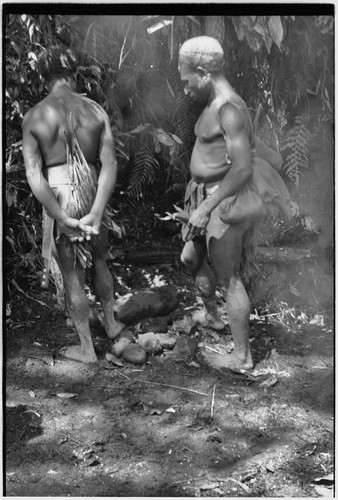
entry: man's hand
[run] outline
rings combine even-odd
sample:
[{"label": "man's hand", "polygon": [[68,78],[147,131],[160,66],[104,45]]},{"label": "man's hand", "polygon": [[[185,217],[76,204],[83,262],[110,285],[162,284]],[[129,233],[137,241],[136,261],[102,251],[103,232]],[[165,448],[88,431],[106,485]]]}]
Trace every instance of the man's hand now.
[{"label": "man's hand", "polygon": [[80,220],[67,216],[62,222],[58,221],[58,226],[60,233],[68,237],[70,241],[74,242],[78,241],[81,242],[85,239],[90,240],[93,229],[91,226],[87,226],[84,224],[80,224]]},{"label": "man's hand", "polygon": [[79,220],[79,227],[82,231],[86,232],[89,236],[94,235],[98,235],[100,230],[101,222],[101,218],[98,216],[90,212],[90,213],[83,217]]},{"label": "man's hand", "polygon": [[210,213],[205,211],[202,205],[193,211],[188,222],[189,231],[185,241],[189,241],[198,236],[205,236],[206,232],[206,228],[209,222],[210,218]]}]

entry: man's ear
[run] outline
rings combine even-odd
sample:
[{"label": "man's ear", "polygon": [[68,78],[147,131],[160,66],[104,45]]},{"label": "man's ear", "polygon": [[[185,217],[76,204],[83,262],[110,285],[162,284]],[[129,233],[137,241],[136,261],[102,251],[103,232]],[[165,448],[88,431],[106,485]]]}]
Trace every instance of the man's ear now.
[{"label": "man's ear", "polygon": [[197,68],[197,72],[200,77],[200,78],[204,78],[207,77],[208,73],[203,67],[199,66]]}]

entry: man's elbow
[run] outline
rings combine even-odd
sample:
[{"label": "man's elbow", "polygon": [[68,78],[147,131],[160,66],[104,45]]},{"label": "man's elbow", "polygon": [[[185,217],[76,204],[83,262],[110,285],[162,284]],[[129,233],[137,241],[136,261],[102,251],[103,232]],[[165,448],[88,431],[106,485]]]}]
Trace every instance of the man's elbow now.
[{"label": "man's elbow", "polygon": [[244,184],[250,180],[253,174],[253,169],[251,165],[244,169],[242,169],[242,176],[243,184]]},{"label": "man's elbow", "polygon": [[27,181],[32,190],[33,190],[38,187],[41,181],[39,172],[36,171],[36,169],[26,169],[26,175]]}]

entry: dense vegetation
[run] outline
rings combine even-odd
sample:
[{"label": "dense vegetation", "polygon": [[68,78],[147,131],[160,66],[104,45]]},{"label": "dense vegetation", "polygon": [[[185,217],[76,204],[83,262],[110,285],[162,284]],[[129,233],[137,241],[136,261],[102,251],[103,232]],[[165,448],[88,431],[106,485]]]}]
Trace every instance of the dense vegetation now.
[{"label": "dense vegetation", "polygon": [[306,175],[311,155],[311,145],[315,142],[325,150],[331,145],[333,114],[333,16],[98,16],[9,14],[4,17],[5,32],[6,204],[6,264],[8,292],[14,290],[19,277],[34,276],[40,267],[41,218],[38,204],[31,194],[25,178],[21,148],[21,124],[24,114],[46,94],[46,89],[37,71],[36,54],[51,43],[73,48],[78,56],[78,89],[100,103],[109,114],[115,139],[120,171],[117,190],[121,195],[120,204],[135,203],[154,205],[156,199],[168,198],[172,202],[180,202],[188,175],[188,162],[194,139],[193,127],[200,111],[184,94],[177,69],[177,57],[180,44],[190,37],[205,34],[217,37],[226,51],[225,71],[229,80],[248,104],[255,118],[256,132],[267,144],[281,152],[284,160],[283,174],[297,186],[300,175]]}]

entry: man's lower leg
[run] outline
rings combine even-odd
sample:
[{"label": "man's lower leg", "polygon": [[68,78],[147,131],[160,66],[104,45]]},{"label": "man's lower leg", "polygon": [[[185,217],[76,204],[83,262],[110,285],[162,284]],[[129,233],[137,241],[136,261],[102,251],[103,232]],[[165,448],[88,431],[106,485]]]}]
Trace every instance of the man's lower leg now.
[{"label": "man's lower leg", "polygon": [[204,359],[211,367],[218,369],[247,370],[253,368],[253,363],[249,343],[249,323],[250,305],[248,297],[243,285],[239,279],[233,278],[230,282],[229,290],[224,290],[225,297],[227,301],[227,307],[229,323],[234,342],[234,352],[227,354],[219,354],[206,352],[202,354]]},{"label": "man's lower leg", "polygon": [[252,368],[253,364],[249,342],[249,329],[250,303],[247,293],[240,279],[238,278],[232,278],[230,281],[230,285],[226,295],[228,316],[230,327],[234,342],[234,353],[244,368]]},{"label": "man's lower leg", "polygon": [[124,324],[117,321],[115,317],[114,306],[115,302],[114,295],[114,290],[113,279],[104,259],[99,259],[94,261],[94,271],[95,275],[94,280],[94,285],[95,291],[101,303],[104,314],[104,326],[108,337],[112,339],[116,337],[124,328]]},{"label": "man's lower leg", "polygon": [[204,311],[196,311],[196,313],[192,316],[195,321],[218,330],[223,329],[225,325],[217,311],[217,302],[215,293],[216,291],[216,283],[212,272],[208,264],[204,261],[202,265],[195,275],[195,283],[198,290],[203,301],[204,307]]},{"label": "man's lower leg", "polygon": [[89,306],[84,292],[80,293],[80,296],[74,297],[74,292],[67,294],[67,303],[74,327],[80,338],[80,345],[71,346],[62,348],[60,352],[64,357],[78,361],[88,363],[92,363],[97,361],[91,336],[88,317],[89,317]]}]

